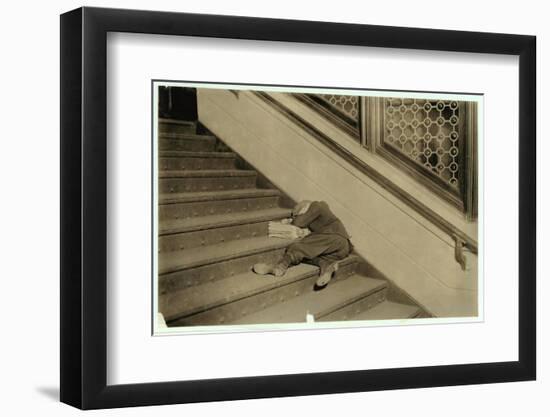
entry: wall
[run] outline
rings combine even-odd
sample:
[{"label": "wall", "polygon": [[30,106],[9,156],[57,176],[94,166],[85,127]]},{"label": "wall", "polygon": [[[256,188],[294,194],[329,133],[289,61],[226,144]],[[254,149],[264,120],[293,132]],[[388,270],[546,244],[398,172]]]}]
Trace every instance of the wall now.
[{"label": "wall", "polygon": [[[477,314],[477,268],[464,271],[454,259],[454,248],[448,236],[439,233],[415,212],[369,178],[359,172],[251,92],[242,91],[237,95],[225,90],[198,89],[199,120],[227,144],[295,200],[326,200],[351,233],[356,251],[412,297],[425,309],[437,317],[473,316]],[[348,140],[336,129],[329,135],[341,141]],[[275,98],[290,100],[278,93]],[[324,133],[326,128],[319,126]]]},{"label": "wall", "polygon": [[[0,212],[3,296],[0,305],[3,328],[0,360],[2,401],[0,407],[3,415],[80,416],[82,412],[58,403],[59,278],[59,112],[58,108],[59,74],[59,14],[82,5],[80,0],[61,0],[54,2],[24,1],[3,4],[1,32],[2,60],[0,72],[4,81],[0,103],[2,119],[2,139],[0,174],[3,195]],[[298,415],[335,416],[346,410],[355,414],[437,417],[547,415],[550,384],[550,362],[545,354],[550,348],[550,302],[539,302],[538,346],[540,354],[538,382],[533,382],[331,395],[101,411],[87,413],[94,416],[267,416]],[[455,8],[435,0],[419,3],[402,0],[387,2],[301,2],[282,0],[276,2],[203,0],[199,2],[128,0],[87,0],[86,5],[288,18],[532,34],[539,36],[538,74],[549,74],[550,31],[544,2],[529,0],[518,2],[483,2],[467,0]],[[550,218],[546,215],[539,218],[539,301],[547,300],[550,295],[548,252],[550,248]],[[550,164],[541,164],[541,155],[549,153],[548,132],[546,125],[540,122],[539,136],[539,213],[550,212]],[[548,111],[546,100],[550,99],[550,84],[546,78],[538,83],[539,121]],[[40,93],[29,97],[25,88],[27,83],[40,83]],[[30,115],[26,110],[29,100],[34,100],[38,110]]]}]

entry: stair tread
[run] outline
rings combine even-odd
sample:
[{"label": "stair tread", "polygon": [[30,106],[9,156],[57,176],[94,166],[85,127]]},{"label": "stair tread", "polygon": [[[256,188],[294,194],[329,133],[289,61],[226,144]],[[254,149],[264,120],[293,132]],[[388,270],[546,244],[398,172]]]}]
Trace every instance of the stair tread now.
[{"label": "stair tread", "polygon": [[178,119],[166,118],[159,118],[158,121],[162,124],[173,124],[186,125],[195,126],[196,124],[196,122],[192,121],[187,121]]},{"label": "stair tread", "polygon": [[225,152],[211,151],[213,152],[205,151],[189,151],[167,150],[160,150],[159,153],[159,157],[184,157],[191,158],[189,157],[198,158],[227,158],[229,159],[237,157],[234,152]]},{"label": "stair tread", "polygon": [[161,194],[158,201],[162,204],[173,203],[181,203],[205,201],[224,200],[229,200],[246,198],[278,196],[282,193],[276,189],[239,189],[235,190],[211,191],[190,192],[169,194]]},{"label": "stair tread", "polygon": [[350,320],[380,320],[403,319],[414,317],[419,312],[419,308],[416,306],[409,305],[388,301],[386,300],[370,309],[362,312],[350,318]]},{"label": "stair tread", "polygon": [[301,264],[289,271],[284,277],[278,278],[271,275],[260,275],[256,274],[252,271],[215,281],[173,292],[169,294],[169,306],[163,313],[166,319],[170,320],[176,317],[183,317],[237,300],[259,292],[270,290],[314,274],[317,269],[317,267],[311,265]]},{"label": "stair tread", "polygon": [[219,262],[237,257],[245,256],[257,253],[284,248],[294,241],[289,239],[271,238],[267,236],[255,238],[236,240],[213,245],[204,246],[178,251],[163,253],[162,258],[162,266],[159,261],[159,274],[163,274],[171,272]]},{"label": "stair tread", "polygon": [[371,293],[381,290],[387,286],[386,282],[382,280],[362,276],[356,274],[342,280],[329,283],[328,287],[320,291],[312,291],[305,294],[267,308],[261,311],[250,314],[239,319],[230,324],[273,323],[293,323],[306,321],[306,313],[312,314],[317,318],[329,313],[341,307],[361,298]]},{"label": "stair tread", "polygon": [[176,132],[165,132],[161,131],[159,134],[159,140],[185,140],[202,141],[215,142],[217,137],[210,135],[198,134],[194,133]]},{"label": "stair tread", "polygon": [[224,169],[206,169],[204,170],[167,170],[159,171],[159,178],[163,179],[166,178],[178,178],[201,177],[251,177],[257,175],[256,171],[252,170]]},{"label": "stair tread", "polygon": [[[259,275],[250,270],[244,273],[176,291],[162,296],[168,298],[167,307],[163,312],[166,319],[171,320],[175,318],[184,317],[263,292],[271,290],[318,274],[318,267],[304,263],[290,268],[283,277],[275,277],[271,275]],[[358,257],[350,254],[341,264],[347,264],[358,261]]]},{"label": "stair tread", "polygon": [[290,217],[291,213],[290,209],[277,207],[277,208],[259,210],[215,215],[200,216],[184,219],[164,220],[159,225],[159,234],[164,235],[164,234],[179,233],[227,226],[254,223],[265,221],[274,220]]}]

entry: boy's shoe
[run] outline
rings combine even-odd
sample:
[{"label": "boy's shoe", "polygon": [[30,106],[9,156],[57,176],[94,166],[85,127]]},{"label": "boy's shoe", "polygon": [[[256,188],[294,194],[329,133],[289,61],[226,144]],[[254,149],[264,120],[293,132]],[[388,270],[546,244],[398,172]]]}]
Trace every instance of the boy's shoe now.
[{"label": "boy's shoe", "polygon": [[316,282],[314,286],[314,291],[319,291],[327,287],[328,284],[332,278],[333,274],[337,271],[339,266],[338,262],[334,262],[334,263],[328,266],[324,273],[320,275]]},{"label": "boy's shoe", "polygon": [[273,270],[273,265],[271,265],[264,263],[258,263],[253,266],[253,271],[258,274],[262,275],[271,274]]}]

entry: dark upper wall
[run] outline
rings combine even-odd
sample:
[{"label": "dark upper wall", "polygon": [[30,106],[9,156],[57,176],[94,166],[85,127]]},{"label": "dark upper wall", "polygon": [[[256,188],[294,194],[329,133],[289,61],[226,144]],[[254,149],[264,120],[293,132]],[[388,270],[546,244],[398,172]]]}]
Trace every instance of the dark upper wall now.
[{"label": "dark upper wall", "polygon": [[197,102],[196,89],[187,87],[169,87],[159,86],[159,117],[170,118],[189,121],[197,121]]}]

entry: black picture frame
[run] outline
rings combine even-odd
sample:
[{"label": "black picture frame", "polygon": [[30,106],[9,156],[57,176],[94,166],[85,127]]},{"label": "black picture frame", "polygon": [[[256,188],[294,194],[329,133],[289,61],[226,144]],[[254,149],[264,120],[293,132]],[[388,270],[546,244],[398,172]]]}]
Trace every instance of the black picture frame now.
[{"label": "black picture frame", "polygon": [[[61,280],[61,401],[82,409],[89,409],[321,394],[532,380],[536,377],[536,38],[532,36],[287,20],[84,7],[61,15]],[[107,94],[106,49],[108,32],[119,32],[327,44],[516,55],[519,59],[519,361],[304,374],[263,376],[109,386],[106,382],[107,370],[107,180],[106,100]]]}]

